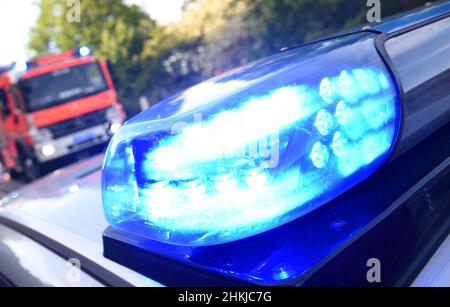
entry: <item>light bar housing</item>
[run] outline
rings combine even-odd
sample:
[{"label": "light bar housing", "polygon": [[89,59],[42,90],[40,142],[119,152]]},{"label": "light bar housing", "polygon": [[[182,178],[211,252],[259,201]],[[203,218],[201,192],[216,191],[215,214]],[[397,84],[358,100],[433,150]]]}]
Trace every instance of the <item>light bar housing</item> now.
[{"label": "light bar housing", "polygon": [[150,239],[176,245],[195,246],[217,245],[257,235],[294,220],[318,208],[353,187],[378,170],[389,158],[395,146],[400,129],[402,115],[397,85],[375,47],[375,33],[361,33],[318,42],[287,51],[203,83],[164,101],[133,119],[120,129],[111,142],[105,159],[102,176],[104,210],[109,223],[116,228]]}]

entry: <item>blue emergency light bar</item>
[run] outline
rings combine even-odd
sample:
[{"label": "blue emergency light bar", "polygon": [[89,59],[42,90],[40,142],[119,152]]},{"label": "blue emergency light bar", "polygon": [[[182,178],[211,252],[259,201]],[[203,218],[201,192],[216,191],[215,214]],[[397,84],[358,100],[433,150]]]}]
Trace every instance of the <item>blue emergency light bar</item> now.
[{"label": "blue emergency light bar", "polygon": [[409,285],[421,267],[418,262],[425,260],[440,240],[440,229],[448,222],[448,206],[444,195],[450,179],[445,175],[448,164],[450,125],[449,82],[450,50],[446,44],[449,33],[450,2],[443,2],[385,22],[368,30],[345,34],[304,45],[256,62],[222,76],[206,81],[162,102],[131,120],[119,130],[110,144],[104,163],[102,179],[104,211],[111,226],[104,233],[104,253],[106,257],[167,285],[368,285],[366,261],[374,257],[383,260],[383,285]]},{"label": "blue emergency light bar", "polygon": [[116,134],[109,147],[103,170],[103,199],[105,213],[110,224],[119,229],[169,244],[191,246],[210,246],[238,240],[262,233],[294,220],[320,207],[376,172],[388,159],[396,143],[401,121],[401,108],[396,86],[391,75],[376,50],[372,33],[330,40],[291,50],[248,66],[238,71],[207,81],[163,102],[131,120]]}]

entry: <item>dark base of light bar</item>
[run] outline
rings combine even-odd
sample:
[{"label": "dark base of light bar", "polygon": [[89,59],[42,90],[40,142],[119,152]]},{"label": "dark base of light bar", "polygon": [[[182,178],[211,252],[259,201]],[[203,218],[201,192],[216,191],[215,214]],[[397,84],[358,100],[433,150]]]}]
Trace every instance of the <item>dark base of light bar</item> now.
[{"label": "dark base of light bar", "polygon": [[144,246],[155,243],[128,233],[109,227],[103,232],[104,256],[107,258],[144,275],[166,286],[194,287],[221,286],[225,287],[232,286],[252,286],[249,283],[220,274],[207,272],[203,269],[188,265],[175,259],[171,259],[153,252]]}]

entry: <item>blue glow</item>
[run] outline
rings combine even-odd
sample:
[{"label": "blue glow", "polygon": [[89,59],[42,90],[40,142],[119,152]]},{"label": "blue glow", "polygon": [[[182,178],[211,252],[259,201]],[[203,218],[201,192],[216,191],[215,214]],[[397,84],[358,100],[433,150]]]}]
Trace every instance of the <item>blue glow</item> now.
[{"label": "blue glow", "polygon": [[[192,246],[206,246],[230,242],[262,233],[298,218],[321,206],[375,172],[387,158],[395,142],[400,120],[398,98],[390,76],[383,63],[370,55],[371,66],[361,63],[330,69],[306,70],[299,62],[283,60],[279,70],[270,69],[266,74],[257,73],[255,77],[233,78],[209,81],[162,103],[123,126],[114,137],[107,152],[103,173],[103,200],[108,221],[114,226],[156,240],[172,244]],[[207,88],[209,100],[199,95],[198,88]],[[175,111],[165,116],[155,116],[159,112],[165,112],[164,106]],[[216,98],[214,93],[227,90]]]},{"label": "blue glow", "polygon": [[338,131],[334,134],[333,138],[332,147],[333,152],[337,157],[341,158],[345,156],[348,149],[347,149],[349,145],[349,140],[339,131]]},{"label": "blue glow", "polygon": [[91,53],[91,51],[89,47],[84,46],[80,48],[78,53],[80,53],[78,54],[82,57],[89,56]]},{"label": "blue glow", "polygon": [[324,110],[320,110],[316,118],[315,126],[320,134],[324,136],[328,135],[332,130],[333,129],[334,121],[333,117],[329,112]]},{"label": "blue glow", "polygon": [[318,142],[314,144],[311,154],[311,159],[315,167],[319,168],[320,169],[325,167],[328,163],[330,156],[329,152],[326,146],[319,142]]},{"label": "blue glow", "polygon": [[320,95],[322,98],[325,103],[330,104],[335,103],[338,96],[337,88],[338,86],[339,85],[335,84],[334,80],[330,80],[329,78],[325,78],[321,81],[319,89]]}]

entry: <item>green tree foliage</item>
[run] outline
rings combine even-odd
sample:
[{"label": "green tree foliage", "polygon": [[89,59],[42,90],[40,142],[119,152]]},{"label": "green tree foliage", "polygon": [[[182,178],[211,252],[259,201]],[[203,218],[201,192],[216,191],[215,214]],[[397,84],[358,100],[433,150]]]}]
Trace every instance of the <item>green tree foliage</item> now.
[{"label": "green tree foliage", "polygon": [[[366,23],[366,16],[368,9],[367,0],[235,0],[241,1],[246,3],[248,8],[246,20],[255,20],[255,40],[263,42],[262,44],[263,48],[258,48],[255,52],[259,51],[260,55],[272,52],[284,47],[288,47],[326,35],[361,25]],[[421,6],[430,1],[426,0],[395,0],[385,1],[381,0],[381,15],[382,19],[386,18],[391,15],[416,7]]]},{"label": "green tree foliage", "polygon": [[[220,0],[187,0],[185,6],[185,10],[182,20],[174,26],[183,37],[189,37],[201,46],[202,53],[198,55],[202,60],[201,72],[204,78],[214,75],[247,62],[269,55],[285,47],[291,47],[316,38],[366,24],[366,15],[368,11],[367,0]],[[382,18],[410,9],[421,6],[430,1],[424,0],[391,0],[381,2],[381,12]]]}]

